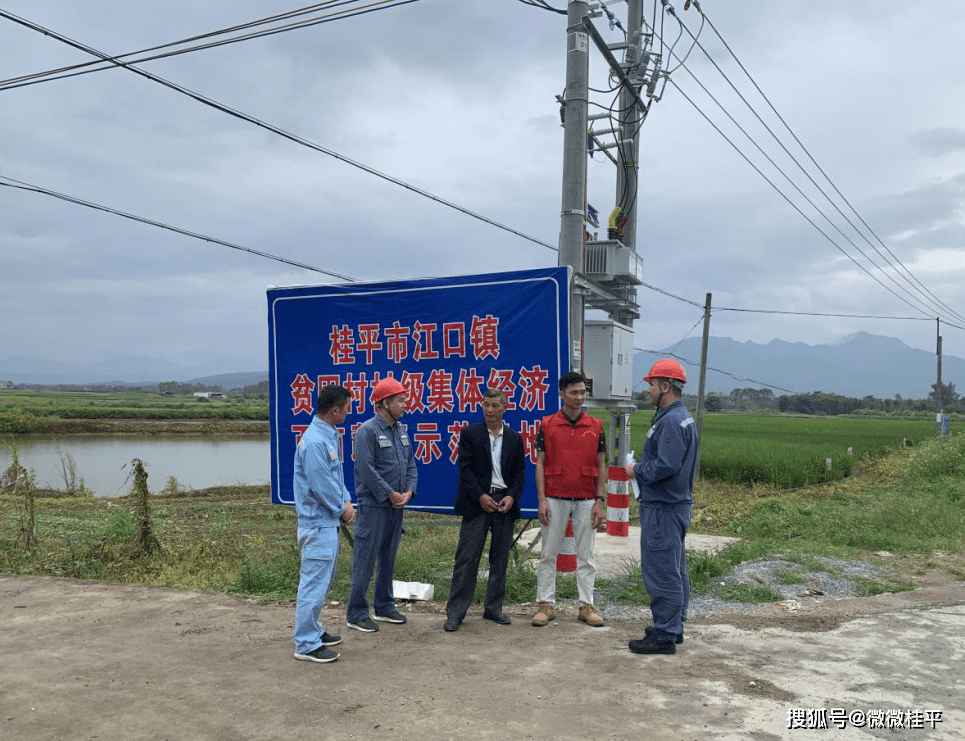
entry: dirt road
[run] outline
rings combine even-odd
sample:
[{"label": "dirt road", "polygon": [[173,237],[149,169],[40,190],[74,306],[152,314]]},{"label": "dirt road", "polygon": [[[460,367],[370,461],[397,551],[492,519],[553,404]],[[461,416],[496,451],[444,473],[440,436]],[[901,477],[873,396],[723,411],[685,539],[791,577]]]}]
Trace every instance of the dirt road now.
[{"label": "dirt road", "polygon": [[[639,657],[626,651],[626,640],[640,636],[645,622],[612,623],[598,630],[576,622],[572,606],[546,629],[528,625],[532,606],[509,606],[515,623],[503,628],[471,614],[458,633],[445,634],[440,603],[404,605],[410,623],[367,635],[346,629],[341,605],[324,610],[329,629],[344,635],[339,662],[322,665],[292,660],[293,607],[189,591],[47,578],[0,575],[0,738],[10,741],[168,739],[445,739],[864,739],[868,738],[965,739],[965,586],[961,582],[892,595],[827,603],[816,613],[725,614],[689,622],[686,642],[675,656]],[[806,708],[853,711],[942,711],[921,729],[892,730],[854,727],[807,730]],[[801,709],[803,728],[788,729],[788,712]]]}]

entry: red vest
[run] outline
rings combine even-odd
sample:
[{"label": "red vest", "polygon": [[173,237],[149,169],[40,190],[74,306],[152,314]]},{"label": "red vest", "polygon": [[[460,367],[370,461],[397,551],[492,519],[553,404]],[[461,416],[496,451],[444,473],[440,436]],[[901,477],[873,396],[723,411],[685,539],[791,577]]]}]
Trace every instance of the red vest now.
[{"label": "red vest", "polygon": [[571,499],[592,499],[596,497],[596,481],[600,473],[598,469],[598,450],[602,427],[601,421],[584,413],[574,425],[560,412],[543,418],[541,427],[544,440],[544,492],[546,496]]}]

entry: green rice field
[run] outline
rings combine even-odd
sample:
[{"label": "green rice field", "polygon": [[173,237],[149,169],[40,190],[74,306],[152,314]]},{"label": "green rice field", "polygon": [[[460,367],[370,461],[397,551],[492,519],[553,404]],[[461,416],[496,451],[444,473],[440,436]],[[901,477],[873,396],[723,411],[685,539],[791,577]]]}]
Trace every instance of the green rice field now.
[{"label": "green rice field", "polygon": [[[700,478],[736,484],[766,483],[781,489],[789,489],[840,479],[850,474],[858,461],[918,443],[934,436],[934,421],[930,419],[903,419],[842,417],[752,416],[748,415],[706,414],[703,419]],[[631,444],[638,457],[653,413],[649,412],[636,412],[631,419]],[[827,459],[831,459],[831,470],[827,469]]]},{"label": "green rice field", "polygon": [[268,420],[268,399],[251,399],[234,395],[227,399],[200,400],[192,395],[168,395],[152,392],[105,390],[87,391],[7,389],[0,391],[0,433],[35,434],[63,431],[68,421],[80,420]]}]

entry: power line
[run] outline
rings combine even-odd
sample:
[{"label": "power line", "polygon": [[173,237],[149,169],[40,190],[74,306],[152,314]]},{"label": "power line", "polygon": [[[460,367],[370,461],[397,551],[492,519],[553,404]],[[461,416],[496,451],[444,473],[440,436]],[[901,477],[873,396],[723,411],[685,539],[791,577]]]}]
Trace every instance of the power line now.
[{"label": "power line", "polygon": [[[700,82],[689,68],[684,67],[697,83],[700,87],[711,99],[731,122],[737,127],[765,159],[782,175],[791,187],[795,189],[800,196],[819,214],[825,219],[829,225],[833,228],[863,257],[867,260],[899,289],[903,291],[914,301],[921,303],[921,300],[916,297],[880,266],[867,254],[831,220],[825,212],[809,197],[804,192],[778,164],[774,160],[771,156],[767,154],[759,144],[734,118],[724,107],[716,97]],[[857,260],[848,254],[842,247],[832,240],[830,241],[846,256],[850,259],[857,265],[861,267]],[[806,171],[805,174],[818,189],[828,198],[827,194],[823,192]],[[778,142],[787,154],[794,160],[793,156],[779,140]],[[893,291],[879,281],[877,282],[895,295]],[[865,272],[871,275],[870,271],[865,270]],[[673,83],[679,90],[679,85]],[[795,161],[800,168],[800,163]],[[928,310],[934,310],[931,306]],[[682,62],[679,66],[683,66]]]},{"label": "power line", "polygon": [[[725,375],[737,381],[746,382],[796,395],[800,395],[801,392],[791,390],[754,379],[738,376],[727,371],[709,366],[707,366],[707,370]],[[700,363],[683,357],[670,352],[662,352],[645,348],[633,347],[634,350],[646,353],[660,357],[672,357],[691,366],[699,368]]]},{"label": "power line", "polygon": [[703,321],[703,317],[701,317],[694,324],[686,333],[668,352],[672,353],[676,351],[680,344],[682,344],[691,334]]},{"label": "power line", "polygon": [[[695,46],[700,46],[702,52],[710,58],[708,53],[699,42],[700,31],[696,36],[687,29],[688,33],[694,41],[686,55],[682,58],[673,53],[673,46],[669,47],[668,53],[680,61],[674,70],[684,66],[700,87],[718,106],[730,120],[748,139],[777,171],[781,173],[790,185],[834,228],[850,243],[852,247],[875,267],[899,289],[904,292],[914,301],[921,304],[921,299],[913,295],[890,274],[881,267],[852,240],[801,190],[781,167],[767,154],[747,131],[737,122],[717,99],[685,65],[686,59]],[[910,307],[931,318],[927,312],[905,299],[883,283],[856,259],[845,250],[798,207],[775,183],[771,181],[709,117],[680,87],[675,81],[670,79],[670,72],[663,72],[664,79],[672,82],[682,94],[747,162],[803,217],[837,249],[876,282]],[[711,61],[754,114],[786,152],[809,178],[816,188],[837,208],[833,202],[781,142],[719,67],[711,57]],[[670,13],[677,20],[682,32],[686,27],[678,17],[672,7],[664,3],[666,13]],[[661,40],[661,49],[666,48],[666,43],[661,34],[657,32],[655,27],[651,27],[654,36]],[[694,3],[695,7],[703,14],[698,3]],[[891,267],[889,261],[884,257],[886,263]],[[929,305],[928,310],[934,310]],[[702,19],[701,30],[704,25]],[[654,8],[656,13],[656,2]]]},{"label": "power line", "polygon": [[[878,255],[898,275],[906,280],[912,288],[928,301],[934,299],[934,303],[950,313],[961,321],[965,321],[965,317],[963,317],[939,300],[934,295],[929,292],[931,299],[920,289],[903,276],[901,273],[877,247],[873,244],[838,206],[822,187],[819,185],[798,160],[788,149],[767,123],[764,121],[754,108],[715,61],[698,40],[700,33],[694,36],[682,21],[675,14],[673,14],[683,30],[684,28],[694,41],[694,45],[698,46],[711,63],[760,123],[794,163],[828,202],[848,224]],[[893,277],[882,268],[851,239],[808,197],[774,161],[760,146],[751,136],[731,115],[717,99],[700,81],[689,68],[685,67],[686,70],[702,89],[717,105],[731,121],[748,139],[768,161],[771,165],[775,167],[805,200],[846,240],[850,243],[852,247],[856,250],[896,286],[910,296],[914,300],[921,303],[921,299],[915,297],[902,285]],[[703,28],[705,15],[699,8],[702,17],[701,28]],[[771,107],[788,129],[787,125],[773,107]],[[826,174],[818,167],[826,179],[830,182]],[[682,59],[676,69],[684,65]],[[800,146],[803,148],[796,136],[794,137]],[[742,67],[749,78],[750,77],[746,70]],[[934,311],[934,308],[928,307],[930,311]],[[771,105],[769,99],[767,104]],[[943,309],[939,308],[939,312]],[[793,132],[790,133],[794,136]]]},{"label": "power line", "polygon": [[544,0],[519,0],[521,3],[544,10],[563,15],[567,15],[567,11],[565,10],[555,8],[551,6]]},{"label": "power line", "polygon": [[[129,60],[128,64],[136,64],[165,58],[287,32],[401,6],[421,0],[377,0],[352,13],[347,9],[316,18],[304,20],[261,31],[244,34],[231,38],[177,50]],[[115,55],[117,60],[232,32],[310,13],[321,8],[356,3],[361,0],[329,0],[322,3],[229,27],[133,52]],[[100,61],[91,61],[0,81],[0,91],[19,88],[50,81],[64,79],[116,68],[115,64],[104,64]]]},{"label": "power line", "polygon": [[476,219],[557,252],[558,248],[503,224],[495,221],[369,166],[354,160],[302,137],[294,134],[158,76],[129,64],[51,30],[0,9],[0,17],[6,18],[37,32],[51,37],[59,41],[123,68],[189,97],[203,104],[239,119],[263,128],[291,141],[329,156]]},{"label": "power line", "polygon": [[[872,315],[824,312],[812,312],[766,309],[760,309],[729,307],[713,307],[712,313],[723,312],[731,312],[754,313],[819,317],[887,320],[934,321],[934,317],[920,317]],[[703,311],[704,305],[692,300],[681,297],[668,291],[646,283],[640,283],[641,287],[646,288],[697,308]],[[965,327],[943,320],[947,326],[965,330]]]},{"label": "power line", "polygon": [[[807,312],[799,311],[753,309],[725,307],[716,307],[712,310],[716,313],[725,311],[734,312],[793,315],[823,317],[853,318],[860,319],[900,320],[919,321],[934,321],[934,317],[916,317],[896,316],[866,315],[839,313]],[[946,322],[950,326],[956,327],[957,325]],[[965,329],[965,327],[959,327],[958,328]]]},{"label": "power line", "polygon": [[[665,11],[674,16],[680,27],[680,35],[686,29],[693,41],[692,45],[682,59],[672,52],[680,37],[669,48],[668,53],[680,61],[673,70],[662,73],[665,79],[669,79],[670,72],[674,71],[685,65],[686,58],[695,47],[700,46],[701,50],[709,59],[742,100],[761,123],[812,183],[838,212],[867,243],[871,245],[888,266],[897,271],[884,255],[871,244],[860,230],[848,218],[814,179],[810,175],[801,164],[780,140],[758,114],[747,100],[736,87],[699,42],[700,31],[695,35],[691,33],[677,16],[673,8],[664,2]],[[794,182],[787,174],[757,143],[754,139],[730,114],[724,107],[696,77],[688,67],[688,72],[706,93],[759,151],[785,178],[814,209],[851,244],[854,249],[866,259],[896,286],[918,304],[922,304],[921,299],[913,295],[890,274],[881,267],[838,227]],[[748,162],[793,207],[827,239],[857,266],[880,285],[909,306],[925,315],[921,318],[913,318],[920,321],[930,321],[933,317],[929,316],[918,306],[912,304],[897,294],[871,273],[853,257],[849,254],[809,218],[769,179],[750,160],[709,118],[681,89],[682,94],[707,120]],[[863,315],[830,314],[815,312],[784,312],[767,310],[766,313],[781,313],[820,316],[848,316],[854,318],[879,318]],[[652,289],[699,308],[704,308],[699,304],[651,286],[646,286]],[[701,15],[701,31],[704,26],[704,14],[698,3],[693,3]],[[656,28],[652,27],[653,33],[661,41],[662,49],[666,47],[662,35],[657,33]],[[612,118],[615,101],[610,108]],[[733,309],[737,311],[755,311],[755,310]],[[948,308],[945,304],[938,302],[943,307]],[[653,8],[656,14],[656,1]],[[924,296],[919,289],[914,289]],[[680,89],[679,85],[674,82],[675,86]],[[952,327],[957,325],[950,323]]]},{"label": "power line", "polygon": [[[854,207],[825,172],[774,106],[721,35],[711,20],[707,18],[707,22],[721,42],[773,112],[831,187],[865,227],[905,272],[916,283],[942,306],[954,315],[965,321],[964,317],[939,299],[913,275],[894,254],[861,216]],[[852,224],[856,231],[861,232]]]},{"label": "power line", "polygon": [[9,182],[0,182],[0,186],[37,193],[78,205],[116,215],[131,220],[211,243],[217,244],[297,267],[320,273],[349,282],[358,282],[357,279],[344,275],[243,246],[230,242],[153,220],[79,198],[47,189],[5,176],[0,175],[0,179]]},{"label": "power line", "polygon": [[808,216],[769,178],[747,156],[700,108],[680,87],[674,80],[669,80],[683,96],[705,119],[775,191],[815,229],[837,249],[877,283],[897,298],[913,309],[927,315],[923,309],[914,305],[883,283],[865,267],[839,245]]},{"label": "power line", "polygon": [[641,282],[641,286],[674,299],[691,305],[698,308],[702,311],[704,310],[704,305],[688,299],[678,296],[658,287],[645,283]]}]

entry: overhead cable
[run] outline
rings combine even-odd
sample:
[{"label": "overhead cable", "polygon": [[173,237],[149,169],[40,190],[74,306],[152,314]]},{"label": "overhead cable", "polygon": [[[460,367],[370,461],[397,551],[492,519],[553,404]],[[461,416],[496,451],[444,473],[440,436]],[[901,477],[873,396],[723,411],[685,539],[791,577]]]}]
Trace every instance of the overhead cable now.
[{"label": "overhead cable", "polygon": [[[689,69],[685,67],[700,87],[770,164],[783,176],[788,183],[804,200],[864,258],[894,284],[896,288],[904,292],[914,301],[922,303],[921,299],[915,296],[879,265],[834,223],[828,216],[791,178],[763,149],[758,143],[733,117],[707,88],[693,74]],[[832,240],[836,247],[846,256],[861,267],[859,263],[845,251],[842,247]],[[928,310],[935,310],[930,305]],[[679,88],[674,81],[675,86]]]},{"label": "overhead cable", "polygon": [[[129,64],[136,64],[175,56],[296,30],[409,4],[421,0],[377,0],[352,12],[348,9],[310,19],[286,24],[265,30],[252,32],[229,38],[163,53],[129,59],[127,58],[220,35],[314,12],[322,7],[333,7],[357,2],[361,0],[329,0],[311,6],[253,21],[136,51],[115,55],[114,59],[127,59]],[[50,81],[69,78],[115,68],[117,65],[100,61],[91,61],[0,81],[0,91],[19,88]]]},{"label": "overhead cable", "polygon": [[62,200],[77,205],[101,211],[207,242],[217,244],[297,267],[320,273],[349,282],[359,282],[351,277],[247,247],[136,215],[79,198],[47,189],[5,176],[0,175],[0,186],[33,192]]},{"label": "overhead cable", "polygon": [[[891,316],[821,312],[812,312],[781,310],[722,307],[712,307],[712,313],[725,312],[757,313],[766,314],[843,318],[882,320],[935,321],[935,317],[905,316]],[[698,308],[703,312],[706,307],[702,304],[676,295],[658,287],[645,283],[640,283],[641,287],[645,288]],[[965,326],[960,326],[944,320],[947,325],[956,328],[965,330]]]},{"label": "overhead cable", "polygon": [[774,190],[815,229],[828,241],[860,269],[886,290],[913,309],[927,316],[927,312],[920,307],[913,304],[883,283],[865,267],[839,245],[823,230],[769,178],[765,175],[761,169],[743,152],[736,145],[679,86],[672,78],[670,81],[681,94],[705,119]]},{"label": "overhead cable", "polygon": [[646,288],[662,294],[674,299],[691,305],[698,308],[702,311],[704,310],[704,305],[694,301],[678,296],[658,287],[642,282],[640,285]]},{"label": "overhead cable", "polygon": [[[699,32],[695,37],[678,17],[678,23],[684,28],[704,54],[760,123],[817,190],[849,225],[878,255],[891,268],[924,298],[924,302],[913,294],[879,265],[832,221],[793,181],[788,175],[761,147],[754,139],[734,118],[688,67],[684,67],[692,78],[720,109],[770,163],[788,182],[851,246],[895,285],[899,289],[907,294],[915,301],[927,306],[929,311],[935,311],[938,305],[938,312],[948,311],[959,320],[965,322],[965,318],[942,303],[931,293],[931,299],[917,286],[907,280],[882,252],[877,248],[838,206],[789,150],[729,78],[698,40]],[[682,59],[675,69],[684,66]],[[702,20],[705,15],[701,12]]]},{"label": "overhead cable", "polygon": [[369,166],[354,160],[302,137],[294,134],[158,76],[129,64],[51,30],[0,9],[0,17],[4,17],[26,27],[117,65],[127,70],[189,97],[203,104],[239,119],[263,128],[291,141],[336,159],[476,219],[557,252],[559,248],[495,221]]},{"label": "overhead cable", "polygon": [[551,6],[544,0],[519,0],[521,3],[562,15],[567,15],[567,11],[562,9],[558,9]]},{"label": "overhead cable", "polygon": [[[733,312],[808,316],[887,320],[930,321],[934,321],[935,317],[918,317],[896,316],[867,315],[840,313],[809,312],[799,311],[754,309],[727,307],[714,307],[713,312]],[[945,321],[950,326],[961,329],[965,328]]]},{"label": "overhead cable", "polygon": [[939,299],[916,277],[904,265],[883,241],[874,230],[861,216],[850,202],[831,179],[790,127],[730,47],[709,18],[707,18],[707,23],[761,96],[794,140],[837,194],[861,223],[873,236],[910,278],[942,306],[951,313],[965,322],[964,317]]},{"label": "overhead cable", "polygon": [[[751,383],[795,395],[802,393],[757,380],[738,376],[729,372],[709,366],[707,366],[707,370],[725,375],[735,380]],[[660,357],[672,357],[684,363],[694,367],[700,367],[700,363],[680,356],[670,352],[663,352],[644,348],[634,347],[635,351],[643,352]]]}]

